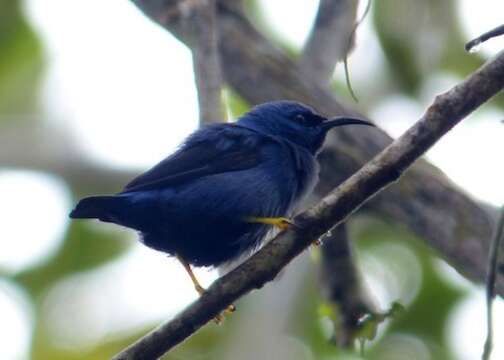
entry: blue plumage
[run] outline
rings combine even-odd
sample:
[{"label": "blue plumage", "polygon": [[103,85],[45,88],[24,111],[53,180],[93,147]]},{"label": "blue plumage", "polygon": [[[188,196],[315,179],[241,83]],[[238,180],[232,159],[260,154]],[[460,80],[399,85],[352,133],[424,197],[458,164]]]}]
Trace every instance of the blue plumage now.
[{"label": "blue plumage", "polygon": [[232,124],[217,124],[204,127],[191,134],[176,152],[145,173],[130,182],[121,193],[113,196],[97,196],[82,199],[71,214],[71,218],[94,218],[135,229],[140,232],[145,245],[178,257],[196,266],[216,266],[251,251],[261,244],[271,225],[248,221],[251,217],[272,218],[292,216],[296,207],[313,188],[317,180],[318,170],[316,155],[321,147],[328,130],[338,125],[357,124],[372,125],[361,120],[348,118],[337,118],[329,120],[302,104],[289,101],[277,101],[257,106]]}]

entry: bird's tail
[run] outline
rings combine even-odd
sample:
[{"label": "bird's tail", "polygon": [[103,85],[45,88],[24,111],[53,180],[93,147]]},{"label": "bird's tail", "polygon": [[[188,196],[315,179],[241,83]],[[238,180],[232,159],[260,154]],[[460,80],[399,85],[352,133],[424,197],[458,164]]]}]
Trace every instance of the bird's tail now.
[{"label": "bird's tail", "polygon": [[70,214],[70,218],[77,219],[98,219],[105,222],[112,222],[117,223],[119,222],[120,214],[124,208],[124,198],[119,196],[91,196],[93,197],[88,197],[81,200],[79,202]]}]

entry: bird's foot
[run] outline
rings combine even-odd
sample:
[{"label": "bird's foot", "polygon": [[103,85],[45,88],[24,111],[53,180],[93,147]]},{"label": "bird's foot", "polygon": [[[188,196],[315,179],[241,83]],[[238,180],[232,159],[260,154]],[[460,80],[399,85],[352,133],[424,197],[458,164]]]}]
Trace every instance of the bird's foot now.
[{"label": "bird's foot", "polygon": [[[214,323],[219,324],[221,324],[224,320],[226,315],[229,315],[236,311],[236,307],[234,304],[230,304],[222,313],[218,315],[213,319]],[[199,285],[195,285],[195,289],[201,297],[205,292],[206,291],[201,285],[197,284]]]},{"label": "bird's foot", "polygon": [[236,309],[235,305],[231,304],[220,314],[216,316],[213,320],[215,323],[220,325],[224,320],[226,315],[231,315],[234,311],[235,313]]},{"label": "bird's foot", "polygon": [[[214,317],[213,322],[218,325],[222,324],[225,318],[225,316],[230,315],[234,312],[236,311],[236,306],[234,304],[228,305],[226,309],[221,313]],[[200,291],[201,288],[197,290],[201,297],[205,291],[204,288],[202,292],[200,292]]]},{"label": "bird's foot", "polygon": [[235,310],[236,312],[236,307],[232,304],[231,304],[221,313],[214,317],[213,322],[218,325],[222,324],[225,318],[225,316],[232,314]]},{"label": "bird's foot", "polygon": [[246,219],[246,221],[252,223],[259,223],[271,225],[275,226],[281,230],[282,231],[288,230],[290,227],[296,225],[290,219],[283,217],[250,217]]},{"label": "bird's foot", "polygon": [[[193,283],[195,289],[200,296],[201,296],[206,292],[205,288],[201,286],[194,273],[193,272],[189,263],[184,260],[179,256],[177,256],[178,260],[181,262],[188,274],[190,278]],[[214,318],[214,322],[217,324],[221,324],[222,323],[224,319],[224,315],[228,315],[236,311],[236,307],[232,304],[226,308],[223,313],[218,315]]]},{"label": "bird's foot", "polygon": [[[218,315],[213,319],[214,323],[219,324],[221,324],[224,320],[226,315],[229,315],[236,311],[236,308],[234,304],[230,304],[224,311],[224,312]],[[195,283],[197,284],[194,284],[195,289],[201,297],[205,292],[206,290],[199,283]]]}]

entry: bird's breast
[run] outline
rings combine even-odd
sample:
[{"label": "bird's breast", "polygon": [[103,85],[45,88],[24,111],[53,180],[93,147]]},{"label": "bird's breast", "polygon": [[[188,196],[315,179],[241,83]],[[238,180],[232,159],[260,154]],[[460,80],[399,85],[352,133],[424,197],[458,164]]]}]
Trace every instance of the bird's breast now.
[{"label": "bird's breast", "polygon": [[288,203],[289,213],[293,211],[313,190],[317,182],[318,178],[319,167],[316,158],[307,150],[289,142],[282,143],[281,157],[276,162],[278,163],[273,167],[278,178],[277,182],[282,187],[278,190],[282,192],[286,202]]}]

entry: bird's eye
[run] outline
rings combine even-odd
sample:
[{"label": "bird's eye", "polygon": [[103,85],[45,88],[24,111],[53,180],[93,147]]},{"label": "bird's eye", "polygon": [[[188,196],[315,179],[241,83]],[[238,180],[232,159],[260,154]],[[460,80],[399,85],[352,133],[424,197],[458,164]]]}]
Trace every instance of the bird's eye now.
[{"label": "bird's eye", "polygon": [[300,122],[302,124],[306,125],[307,123],[307,121],[305,117],[301,114],[297,114],[295,117],[296,121]]}]

